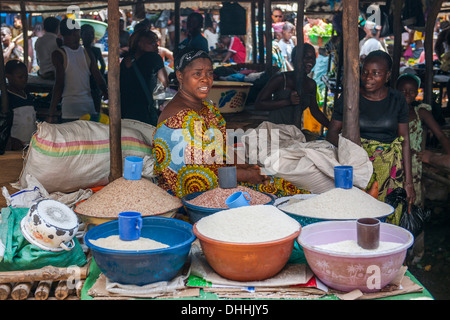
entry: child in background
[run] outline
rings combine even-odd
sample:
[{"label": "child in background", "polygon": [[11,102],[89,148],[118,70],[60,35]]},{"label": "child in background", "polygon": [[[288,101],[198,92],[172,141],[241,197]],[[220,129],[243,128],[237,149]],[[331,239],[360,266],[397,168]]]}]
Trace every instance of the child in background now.
[{"label": "child in background", "polygon": [[5,73],[8,80],[8,97],[9,107],[13,112],[13,120],[11,130],[11,150],[20,150],[28,145],[32,136],[37,129],[36,122],[36,114],[33,97],[25,92],[25,88],[28,80],[28,71],[26,65],[22,62],[18,60],[9,60],[5,66]]},{"label": "child in background", "polygon": [[404,94],[409,107],[409,126],[412,160],[413,182],[416,194],[415,206],[423,207],[423,197],[421,180],[422,176],[422,163],[419,158],[419,154],[422,150],[423,127],[422,122],[426,125],[440,142],[446,154],[450,154],[450,141],[441,130],[439,125],[431,113],[431,106],[416,100],[421,81],[415,74],[404,73],[397,79],[397,89]]}]

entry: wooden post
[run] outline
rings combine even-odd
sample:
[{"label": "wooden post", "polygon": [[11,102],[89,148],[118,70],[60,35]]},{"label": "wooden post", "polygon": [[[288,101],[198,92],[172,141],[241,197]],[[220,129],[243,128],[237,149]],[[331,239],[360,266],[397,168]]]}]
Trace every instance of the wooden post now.
[{"label": "wooden post", "polygon": [[253,0],[251,3],[251,27],[252,47],[252,54],[251,58],[253,63],[257,63],[257,44],[256,25],[256,4]]},{"label": "wooden post", "polygon": [[29,50],[28,39],[28,23],[26,15],[26,8],[25,3],[24,1],[20,1],[21,14],[22,30],[23,38],[24,62],[27,67],[27,71],[28,70],[29,64],[29,55],[28,48]]},{"label": "wooden post", "polygon": [[264,18],[264,1],[262,0],[258,0],[258,42],[259,58],[259,62],[260,64],[264,64],[265,60],[264,49],[265,45],[264,44],[264,32],[263,28],[264,22],[263,16]]},{"label": "wooden post", "polygon": [[433,78],[434,74],[433,67],[433,54],[434,50],[433,41],[434,28],[438,14],[442,6],[443,0],[434,0],[428,13],[426,23],[424,47],[425,53],[425,72],[424,95],[424,102],[432,106],[433,96]]},{"label": "wooden post", "polygon": [[3,283],[5,284],[0,284],[0,300],[7,300],[11,292],[12,286],[10,283]]},{"label": "wooden post", "polygon": [[359,85],[360,81],[359,58],[358,27],[357,27],[359,12],[359,0],[348,0],[343,2],[343,40],[344,50],[343,59],[344,73],[343,90],[344,98],[343,121],[343,126],[342,135],[346,138],[361,146],[359,124]]},{"label": "wooden post", "polygon": [[120,75],[119,52],[119,19],[120,15],[119,8],[119,0],[108,0],[108,74],[108,95],[109,105],[108,103],[110,123],[109,126],[110,131],[109,135],[110,139],[110,173],[109,182],[114,181],[122,176],[122,160],[121,137],[121,117],[120,94]]},{"label": "wooden post", "polygon": [[11,295],[12,299],[15,300],[26,300],[30,294],[32,288],[34,283],[32,282],[22,282],[17,284],[16,284],[12,290]]},{"label": "wooden post", "polygon": [[52,281],[48,280],[43,280],[39,282],[36,289],[34,293],[34,296],[36,300],[47,300],[49,296],[52,284]]},{"label": "wooden post", "polygon": [[174,50],[175,54],[178,50],[178,48],[180,41],[180,4],[181,4],[180,0],[175,0],[175,6],[174,15],[175,23],[174,22],[175,29]]},{"label": "wooden post", "polygon": [[402,50],[402,26],[401,17],[403,0],[394,0],[393,7],[394,8],[393,15],[393,21],[394,41],[393,60],[393,64],[391,74],[391,87],[394,88],[396,87],[396,81],[399,75],[400,62],[401,58]]},{"label": "wooden post", "polygon": [[[2,93],[6,93],[7,91],[6,79],[5,74],[5,65],[2,46],[0,44],[0,76],[0,90]],[[1,106],[2,106],[0,111],[3,115],[7,113],[9,109],[9,105],[8,96],[7,94],[1,94]]]},{"label": "wooden post", "polygon": [[271,7],[271,0],[264,0],[265,16],[265,36],[266,42],[265,46],[266,50],[265,57],[266,55],[266,65],[265,69],[269,76],[269,78],[272,74],[272,28]]}]

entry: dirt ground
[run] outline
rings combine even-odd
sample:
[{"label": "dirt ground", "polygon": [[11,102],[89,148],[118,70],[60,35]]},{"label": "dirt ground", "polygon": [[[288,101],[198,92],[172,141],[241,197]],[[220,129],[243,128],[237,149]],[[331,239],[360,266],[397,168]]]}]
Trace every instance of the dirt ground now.
[{"label": "dirt ground", "polygon": [[425,207],[432,209],[431,219],[426,224],[424,228],[425,242],[425,250],[424,255],[420,261],[415,265],[408,265],[410,271],[422,284],[431,294],[437,300],[450,300],[450,196],[445,200],[426,200]]}]

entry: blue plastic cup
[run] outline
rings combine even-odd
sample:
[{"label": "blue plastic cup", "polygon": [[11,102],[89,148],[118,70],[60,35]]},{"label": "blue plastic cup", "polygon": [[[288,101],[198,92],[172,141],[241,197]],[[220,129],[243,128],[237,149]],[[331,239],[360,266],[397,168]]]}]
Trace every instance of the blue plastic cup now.
[{"label": "blue plastic cup", "polygon": [[132,211],[123,212],[119,213],[118,217],[119,233],[119,238],[124,241],[129,241],[138,240],[140,237],[143,221],[141,213]]},{"label": "blue plastic cup", "polygon": [[335,187],[337,188],[350,189],[353,187],[353,167],[351,166],[335,166],[334,169],[335,183]]},{"label": "blue plastic cup", "polygon": [[143,158],[132,156],[130,156],[125,158],[124,169],[123,177],[128,180],[140,180],[141,178],[142,171],[143,167]]},{"label": "blue plastic cup", "polygon": [[231,208],[236,208],[244,206],[249,206],[249,203],[251,199],[250,195],[246,192],[239,191],[234,193],[227,198],[225,202],[228,207]]}]

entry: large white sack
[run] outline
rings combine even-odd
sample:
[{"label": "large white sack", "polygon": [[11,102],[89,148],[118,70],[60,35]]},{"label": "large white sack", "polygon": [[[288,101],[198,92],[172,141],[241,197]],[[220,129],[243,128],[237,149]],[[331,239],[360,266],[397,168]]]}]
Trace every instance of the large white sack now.
[{"label": "large white sack", "polygon": [[[354,167],[353,185],[360,188],[366,188],[373,171],[373,167],[365,150],[351,141],[341,136],[339,138],[339,149],[327,141],[321,140],[306,142],[300,130],[294,126],[274,124],[269,122],[263,122],[258,128],[245,134],[242,140],[246,150],[246,160],[253,159],[258,153],[258,163],[262,165],[267,173],[284,179],[299,187],[318,194],[325,192],[334,188],[334,166],[347,165]],[[258,141],[254,143],[256,134]],[[254,148],[257,143],[258,148]]]},{"label": "large white sack", "polygon": [[[36,178],[45,188],[49,193],[56,192],[71,192],[86,188],[108,184],[110,169],[109,125],[83,120],[79,120],[62,124],[39,123],[37,131],[33,136],[30,142],[30,146],[25,159],[23,169],[19,179],[20,185],[26,185],[26,178],[28,174]],[[121,134],[122,154],[123,158],[127,156],[136,156],[144,158],[144,171],[148,178],[152,176],[154,160],[151,149],[154,127],[138,121],[124,119],[122,123]]]}]

